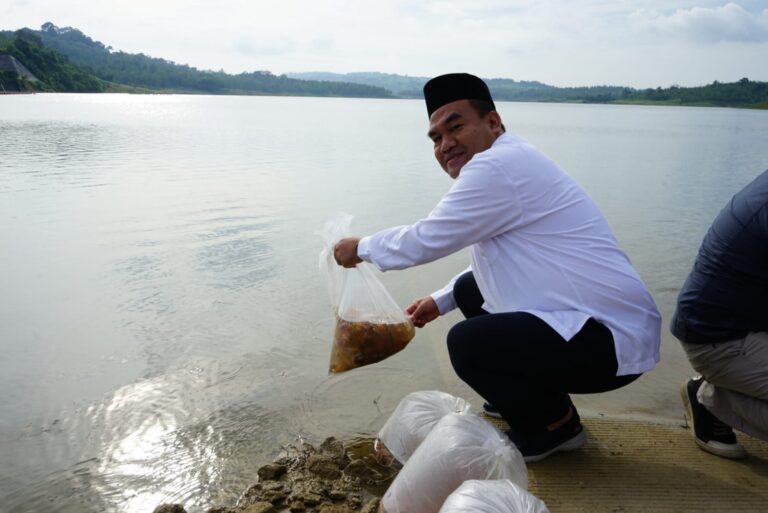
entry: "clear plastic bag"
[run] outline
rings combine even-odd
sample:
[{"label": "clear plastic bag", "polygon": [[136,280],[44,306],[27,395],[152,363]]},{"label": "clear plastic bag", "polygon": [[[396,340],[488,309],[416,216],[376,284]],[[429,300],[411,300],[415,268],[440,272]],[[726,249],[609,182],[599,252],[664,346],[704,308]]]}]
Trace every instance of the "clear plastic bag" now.
[{"label": "clear plastic bag", "polygon": [[522,455],[507,437],[491,424],[474,414],[450,414],[441,418],[405,464],[384,495],[380,510],[386,513],[437,513],[448,496],[466,480],[475,479],[481,480],[508,479],[523,489],[527,489],[527,470]]},{"label": "clear plastic bag", "polygon": [[545,503],[541,500],[509,480],[468,480],[456,489],[446,500],[438,513],[550,513]]},{"label": "clear plastic bag", "polygon": [[381,464],[392,464],[394,459],[401,464],[405,463],[441,418],[448,414],[466,414],[470,412],[470,404],[465,400],[441,391],[418,391],[407,395],[400,402],[379,432],[374,446],[377,459]]},{"label": "clear plastic bag", "polygon": [[338,240],[349,236],[352,217],[347,214],[339,214],[325,223],[322,232],[324,247],[320,253],[319,266],[326,279],[331,301],[335,308],[337,321],[330,361],[330,371],[335,373],[378,362],[402,350],[416,334],[414,326],[377,277],[369,264],[362,262],[354,268],[347,269],[337,265],[332,252]]}]

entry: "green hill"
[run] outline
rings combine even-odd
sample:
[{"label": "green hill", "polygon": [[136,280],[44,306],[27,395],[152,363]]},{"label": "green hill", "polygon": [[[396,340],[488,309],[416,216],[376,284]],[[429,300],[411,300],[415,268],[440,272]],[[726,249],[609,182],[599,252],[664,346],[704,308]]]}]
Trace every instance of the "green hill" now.
[{"label": "green hill", "polygon": [[35,76],[30,79],[10,70],[0,72],[0,81],[3,90],[14,91],[46,91],[69,92],[103,92],[107,87],[102,81],[73,64],[62,54],[44,46],[40,38],[31,31],[23,29],[13,34],[6,32],[0,34],[0,52],[12,56]]},{"label": "green hill", "polygon": [[768,105],[768,82],[751,81],[747,78],[743,78],[735,83],[721,83],[716,81],[706,86],[686,88],[677,86],[666,88],[647,89],[628,93],[624,99],[624,103],[654,104],[704,106],[737,107],[767,109]]},{"label": "green hill", "polygon": [[[155,57],[118,51],[87,36],[75,27],[57,27],[51,22],[43,24],[39,31],[24,29],[16,32],[0,31],[0,51],[12,55],[41,80],[37,85],[21,78],[11,71],[0,71],[0,84],[9,84],[5,88],[90,92],[109,91],[144,92],[182,92],[212,94],[241,94],[393,98],[422,98],[422,88],[428,77],[411,76],[373,72],[348,73],[308,72],[286,74],[277,76],[268,71],[257,71],[235,75],[203,70]],[[706,86],[644,89],[605,85],[578,87],[558,87],[535,81],[520,81],[504,78],[485,78],[494,97],[501,101],[652,104],[768,108],[768,83],[744,79],[731,83],[715,82]]]},{"label": "green hill", "polygon": [[[676,105],[764,108],[768,105],[768,83],[752,81],[745,78],[733,83],[718,83],[697,87],[685,87],[674,86],[667,88],[645,89],[636,89],[620,86],[557,87],[536,81],[519,81],[502,78],[485,78],[495,100],[504,101],[603,103]],[[286,74],[291,78],[354,82],[387,88],[397,96],[403,98],[421,98],[423,86],[429,78],[369,72],[343,74],[322,72],[298,72]]]},{"label": "green hill", "polygon": [[277,76],[267,71],[257,71],[232,75],[223,72],[205,71],[159,58],[119,51],[92,39],[74,27],[58,27],[51,22],[43,24],[40,31],[34,31],[44,45],[66,55],[70,60],[104,81],[151,89],[157,91],[169,91],[214,94],[249,94],[317,96],[366,97],[388,98],[393,95],[384,88],[351,83],[295,80],[283,75]]},{"label": "green hill", "polygon": [[[296,72],[285,74],[289,77],[303,80],[344,81],[386,88],[399,98],[422,98],[422,88],[430,77],[414,76],[381,73],[377,72],[358,72],[345,74],[325,72]],[[497,79],[486,79],[494,97],[500,100],[519,100],[532,99],[532,101],[544,101],[544,98],[560,98],[547,92],[560,91],[562,96],[563,89],[558,88],[534,81],[518,81],[510,79],[495,78]],[[616,95],[624,88],[615,87]]]}]

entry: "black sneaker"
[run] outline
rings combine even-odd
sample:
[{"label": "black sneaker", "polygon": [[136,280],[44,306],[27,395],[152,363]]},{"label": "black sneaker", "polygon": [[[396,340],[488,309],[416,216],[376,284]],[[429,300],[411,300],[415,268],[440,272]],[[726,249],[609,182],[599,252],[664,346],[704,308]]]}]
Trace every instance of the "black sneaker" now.
[{"label": "black sneaker", "polygon": [[499,419],[502,419],[503,417],[498,409],[492,404],[488,402],[483,402],[483,411],[487,416]]},{"label": "black sneaker", "polygon": [[686,413],[692,428],[692,433],[698,446],[705,451],[725,458],[738,459],[745,457],[746,451],[738,442],[732,428],[717,418],[700,403],[697,398],[697,393],[704,381],[700,375],[683,383],[680,390],[683,403],[686,409]]},{"label": "black sneaker", "polygon": [[531,435],[523,437],[509,429],[506,434],[519,449],[526,463],[539,461],[556,452],[572,451],[581,447],[587,442],[587,436],[580,421],[580,418],[574,407],[572,417],[567,423],[552,431],[544,431]]}]

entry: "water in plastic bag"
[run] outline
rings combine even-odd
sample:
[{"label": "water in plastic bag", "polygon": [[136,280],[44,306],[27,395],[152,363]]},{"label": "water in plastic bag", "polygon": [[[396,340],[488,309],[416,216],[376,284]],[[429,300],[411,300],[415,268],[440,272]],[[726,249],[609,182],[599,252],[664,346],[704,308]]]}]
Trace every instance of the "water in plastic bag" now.
[{"label": "water in plastic bag", "polygon": [[334,306],[337,320],[329,368],[332,373],[341,372],[380,361],[402,350],[416,334],[414,326],[377,277],[370,265],[364,262],[349,270],[337,265],[333,255],[333,249],[338,241],[349,236],[352,217],[347,214],[339,214],[325,223],[321,233],[324,245],[320,253],[319,264],[322,273],[325,277],[331,301]]}]

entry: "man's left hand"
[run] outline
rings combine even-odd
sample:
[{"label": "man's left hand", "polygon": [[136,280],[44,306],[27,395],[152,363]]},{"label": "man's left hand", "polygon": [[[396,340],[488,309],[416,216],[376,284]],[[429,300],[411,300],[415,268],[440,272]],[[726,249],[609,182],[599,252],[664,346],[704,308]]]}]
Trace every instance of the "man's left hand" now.
[{"label": "man's left hand", "polygon": [[357,255],[358,244],[360,239],[358,238],[346,238],[341,240],[334,246],[334,257],[337,263],[338,264],[346,268],[352,268],[363,261]]}]

